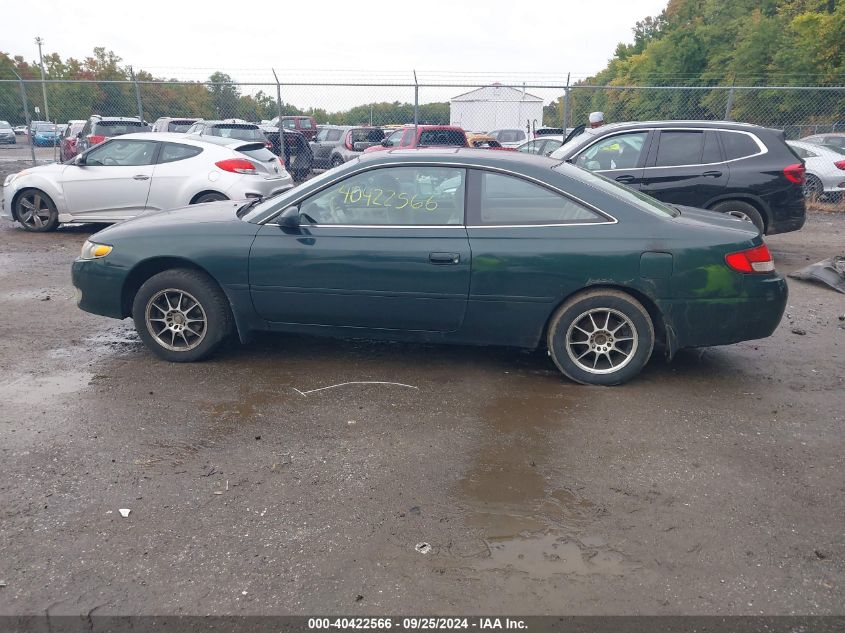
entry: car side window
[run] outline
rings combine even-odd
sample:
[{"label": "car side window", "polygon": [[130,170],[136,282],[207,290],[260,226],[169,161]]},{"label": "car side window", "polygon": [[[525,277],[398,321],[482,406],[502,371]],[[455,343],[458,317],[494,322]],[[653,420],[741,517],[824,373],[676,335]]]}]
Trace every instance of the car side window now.
[{"label": "car side window", "polygon": [[395,166],[375,169],[354,175],[341,181],[305,200],[300,207],[304,221],[325,225],[462,225],[464,216],[465,169],[456,168]]},{"label": "car side window", "polygon": [[403,130],[397,130],[388,137],[386,145],[390,147],[398,146],[400,144],[403,134]]},{"label": "car side window", "polygon": [[521,178],[490,172],[481,172],[480,185],[480,214],[482,225],[513,225],[585,223],[593,223],[605,221],[605,219],[583,205],[561,194]]},{"label": "car side window", "polygon": [[693,165],[700,165],[704,146],[704,130],[691,131],[662,130],[659,135],[658,145],[655,166],[662,167]]},{"label": "car side window", "polygon": [[402,137],[401,144],[402,147],[407,147],[412,145],[414,136],[414,129],[406,129]]},{"label": "car side window", "polygon": [[340,140],[342,134],[342,130],[336,129],[332,129],[328,131],[327,136],[325,140],[331,142]]},{"label": "car side window", "polygon": [[312,123],[310,119],[306,118],[301,118],[299,121],[300,125],[300,129],[312,129]]},{"label": "car side window", "polygon": [[529,142],[519,147],[517,151],[533,154],[537,153],[537,141],[529,141]]},{"label": "car side window", "polygon": [[648,132],[640,131],[609,136],[601,139],[576,156],[575,164],[591,171],[597,171],[613,169],[629,169],[638,166]]},{"label": "car side window", "polygon": [[89,152],[86,156],[86,164],[92,166],[140,166],[152,164],[158,142],[150,141],[115,139],[102,144]]},{"label": "car side window", "polygon": [[198,155],[203,151],[202,148],[174,143],[165,143],[162,148],[158,161],[159,164],[173,162],[183,160]]},{"label": "car side window", "polygon": [[751,136],[744,133],[723,130],[719,132],[727,161],[746,157],[758,154],[760,150],[757,144]]}]

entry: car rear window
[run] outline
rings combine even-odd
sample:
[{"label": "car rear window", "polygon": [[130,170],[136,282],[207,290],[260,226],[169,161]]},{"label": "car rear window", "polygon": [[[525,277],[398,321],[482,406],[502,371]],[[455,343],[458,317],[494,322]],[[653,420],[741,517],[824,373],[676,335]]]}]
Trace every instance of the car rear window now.
[{"label": "car rear window", "polygon": [[139,121],[99,121],[94,124],[93,134],[112,137],[130,133],[145,132],[151,131],[151,127]]},{"label": "car rear window", "polygon": [[243,124],[220,124],[212,127],[210,131],[212,135],[249,141],[263,141],[267,139],[261,130],[255,126]]},{"label": "car rear window", "polygon": [[750,156],[760,153],[760,149],[752,136],[741,132],[721,131],[719,133],[727,160],[733,160]]},{"label": "car rear window", "polygon": [[352,143],[359,142],[366,142],[379,143],[385,138],[384,131],[378,128],[359,128],[352,130],[351,139]]},{"label": "car rear window", "polygon": [[508,142],[517,142],[521,141],[525,139],[525,134],[520,130],[502,130],[495,134],[498,141],[503,143]]},{"label": "car rear window", "polygon": [[429,146],[433,145],[448,146],[466,146],[466,141],[465,136],[462,132],[455,130],[441,129],[443,130],[424,130],[420,133],[419,142],[419,146]]},{"label": "car rear window", "polygon": [[184,133],[193,125],[194,121],[188,120],[183,121],[177,120],[168,122],[167,131],[170,132]]},{"label": "car rear window", "polygon": [[260,143],[251,143],[253,144],[243,145],[236,148],[237,151],[259,162],[267,162],[277,157],[268,148]]}]

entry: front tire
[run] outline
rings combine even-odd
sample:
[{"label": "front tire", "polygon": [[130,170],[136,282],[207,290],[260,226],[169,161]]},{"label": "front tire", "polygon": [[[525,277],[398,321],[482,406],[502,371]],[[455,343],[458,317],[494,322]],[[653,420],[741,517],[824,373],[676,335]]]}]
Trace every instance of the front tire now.
[{"label": "front tire", "polygon": [[37,189],[25,189],[16,197],[14,205],[15,216],[25,230],[32,232],[47,232],[55,230],[58,226],[58,214],[56,206],[47,194]]},{"label": "front tire", "polygon": [[553,315],[548,328],[547,343],[551,357],[562,373],[572,380],[581,384],[610,386],[624,383],[636,376],[650,359],[654,344],[654,328],[650,316],[641,303],[627,293],[609,289],[597,289],[578,294],[564,303]]},{"label": "front tire", "polygon": [[739,200],[728,200],[714,205],[711,210],[727,214],[742,220],[750,222],[755,225],[761,234],[765,234],[765,223],[759,211],[752,205],[746,202]]},{"label": "front tire", "polygon": [[160,358],[173,362],[194,362],[211,355],[231,331],[233,320],[227,298],[214,281],[206,274],[188,269],[172,269],[157,274],[146,281],[138,291],[133,301],[132,314],[138,334],[147,347]]}]

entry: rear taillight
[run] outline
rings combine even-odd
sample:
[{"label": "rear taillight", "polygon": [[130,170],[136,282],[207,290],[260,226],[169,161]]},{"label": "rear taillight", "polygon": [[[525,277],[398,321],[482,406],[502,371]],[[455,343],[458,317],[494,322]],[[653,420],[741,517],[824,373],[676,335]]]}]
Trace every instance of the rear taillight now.
[{"label": "rear taillight", "polygon": [[215,165],[222,170],[234,173],[245,174],[256,174],[257,172],[256,166],[253,163],[245,159],[236,158],[232,159],[228,159],[216,162]]},{"label": "rear taillight", "polygon": [[344,144],[347,150],[354,151],[354,148],[352,142],[352,134],[350,130],[346,135]]},{"label": "rear taillight", "polygon": [[92,146],[101,143],[106,140],[106,136],[102,135],[89,134],[87,137],[90,145]]},{"label": "rear taillight", "polygon": [[845,160],[840,160],[842,161],[836,161],[834,164],[837,168],[841,170],[845,170]]},{"label": "rear taillight", "polygon": [[783,173],[784,175],[790,182],[798,184],[803,184],[805,180],[805,168],[803,164],[799,163],[790,165],[784,168]]},{"label": "rear taillight", "polygon": [[727,254],[725,260],[728,266],[736,271],[744,273],[765,273],[775,271],[774,261],[768,248],[765,244],[749,249]]}]

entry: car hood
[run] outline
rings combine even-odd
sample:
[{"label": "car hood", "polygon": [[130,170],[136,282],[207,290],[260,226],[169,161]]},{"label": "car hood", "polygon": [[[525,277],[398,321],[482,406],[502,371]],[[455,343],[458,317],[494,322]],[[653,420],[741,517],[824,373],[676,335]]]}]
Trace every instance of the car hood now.
[{"label": "car hood", "polygon": [[107,228],[97,234],[98,238],[113,239],[144,234],[144,235],[157,234],[169,235],[178,232],[196,235],[199,231],[193,230],[203,226],[202,232],[208,230],[215,226],[223,228],[219,230],[229,230],[222,226],[227,224],[248,228],[251,233],[260,227],[237,218],[237,211],[246,202],[226,200],[187,206],[170,210],[144,213],[134,218]]},{"label": "car hood", "polygon": [[17,174],[18,177],[22,177],[31,175],[46,176],[57,176],[62,174],[67,167],[68,166],[61,163],[51,163],[43,165],[28,168],[23,170]]},{"label": "car hood", "polygon": [[680,205],[673,205],[681,213],[679,220],[688,223],[711,226],[747,233],[753,236],[759,233],[755,226],[749,222],[721,213],[699,208]]}]

